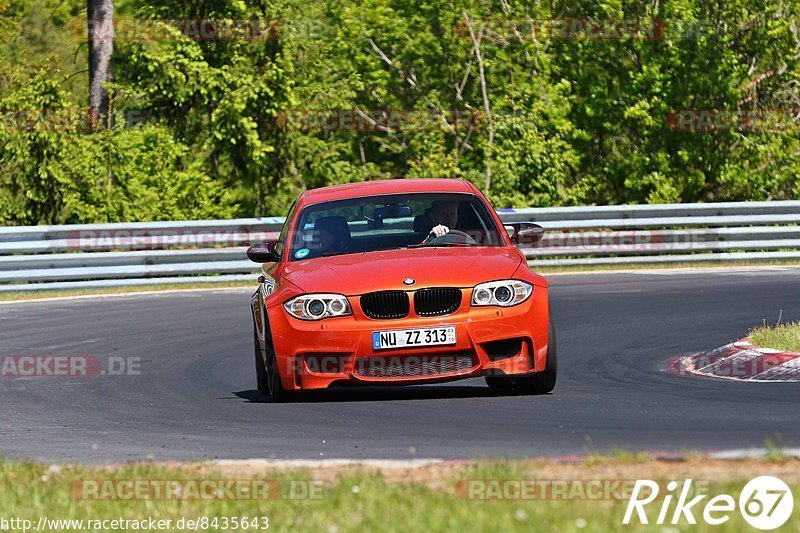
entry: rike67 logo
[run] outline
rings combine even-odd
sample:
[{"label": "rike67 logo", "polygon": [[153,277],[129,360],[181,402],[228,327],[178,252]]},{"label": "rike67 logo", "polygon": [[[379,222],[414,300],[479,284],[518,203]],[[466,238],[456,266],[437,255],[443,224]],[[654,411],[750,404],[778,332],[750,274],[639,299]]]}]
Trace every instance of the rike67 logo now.
[{"label": "rike67 logo", "polygon": [[[666,495],[659,496],[659,483],[651,480],[637,480],[627,506],[622,523],[628,526],[634,518],[641,524],[648,524],[652,516],[648,516],[646,507],[658,498],[661,502],[655,524],[662,525],[668,523],[674,525],[683,523],[696,524],[695,512],[701,513],[702,518],[708,525],[720,525],[730,520],[731,514],[737,511],[737,501],[733,496],[722,494],[713,497],[701,505],[708,495],[699,495],[689,499],[692,489],[692,479],[686,479],[681,486],[677,481],[670,481],[666,487]],[[761,476],[748,481],[738,498],[738,511],[749,525],[757,529],[764,530],[773,530],[785,524],[793,512],[793,496],[789,487],[781,479],[770,476]]]}]

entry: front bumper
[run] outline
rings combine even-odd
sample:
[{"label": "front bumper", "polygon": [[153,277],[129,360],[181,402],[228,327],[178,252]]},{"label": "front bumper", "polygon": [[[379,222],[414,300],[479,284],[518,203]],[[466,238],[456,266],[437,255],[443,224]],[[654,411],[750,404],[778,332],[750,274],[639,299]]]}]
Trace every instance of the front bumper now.
[{"label": "front bumper", "polygon": [[[454,314],[438,317],[417,317],[413,315],[398,320],[379,320],[367,318],[359,306],[359,297],[349,297],[354,315],[312,322],[292,318],[279,304],[269,307],[267,311],[279,371],[284,387],[289,390],[320,389],[343,384],[378,385],[397,385],[441,382],[487,375],[518,375],[541,371],[545,368],[548,338],[549,311],[547,288],[536,287],[531,297],[520,305],[508,308],[494,307],[470,307],[471,290],[463,290],[461,307]],[[456,345],[375,350],[372,344],[372,331],[422,328],[453,325],[456,329]]]}]

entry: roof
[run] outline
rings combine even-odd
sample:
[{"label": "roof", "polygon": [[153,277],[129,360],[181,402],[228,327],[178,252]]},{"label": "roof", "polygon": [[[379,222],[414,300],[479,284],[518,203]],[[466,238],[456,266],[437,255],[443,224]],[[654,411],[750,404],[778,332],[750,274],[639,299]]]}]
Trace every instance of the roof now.
[{"label": "roof", "polygon": [[300,196],[298,204],[307,204],[320,203],[363,196],[369,196],[400,193],[446,192],[453,193],[470,193],[474,191],[473,187],[469,182],[459,179],[446,179],[432,178],[430,179],[391,179],[360,182],[336,185],[314,189],[307,191]]}]

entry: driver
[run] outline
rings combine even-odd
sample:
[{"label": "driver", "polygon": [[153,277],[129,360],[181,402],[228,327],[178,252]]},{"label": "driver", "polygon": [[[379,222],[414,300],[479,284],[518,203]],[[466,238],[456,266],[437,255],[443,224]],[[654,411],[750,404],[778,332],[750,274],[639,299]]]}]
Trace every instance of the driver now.
[{"label": "driver", "polygon": [[437,237],[441,237],[445,235],[452,229],[454,229],[458,222],[458,201],[446,201],[436,200],[432,202],[429,216],[434,226],[429,232],[429,236]]}]

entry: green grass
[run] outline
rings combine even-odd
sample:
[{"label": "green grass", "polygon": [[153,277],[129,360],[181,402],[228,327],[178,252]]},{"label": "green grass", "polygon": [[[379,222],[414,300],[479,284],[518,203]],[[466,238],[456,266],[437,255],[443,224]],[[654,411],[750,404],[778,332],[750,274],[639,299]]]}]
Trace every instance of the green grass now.
[{"label": "green grass", "polygon": [[774,327],[765,325],[751,330],[748,336],[750,342],[757,346],[791,352],[800,352],[800,321],[786,324],[781,324]]},{"label": "green grass", "polygon": [[[646,509],[652,525],[622,526],[627,500],[552,499],[548,500],[525,499],[485,500],[467,497],[467,491],[456,489],[469,481],[484,483],[512,480],[566,479],[547,477],[548,464],[504,462],[481,463],[450,469],[424,479],[413,478],[402,481],[390,481],[382,475],[356,469],[347,469],[322,481],[314,481],[310,470],[277,471],[257,478],[278,481],[282,488],[272,500],[217,500],[213,501],[146,499],[134,501],[80,499],[80,487],[83,480],[155,480],[246,479],[243,475],[228,477],[192,466],[176,469],[147,465],[131,465],[109,470],[75,466],[55,468],[40,464],[0,462],[0,518],[23,518],[38,523],[40,515],[55,519],[170,519],[174,522],[182,518],[215,517],[269,517],[269,531],[347,532],[352,531],[590,531],[651,531],[662,501],[658,500]],[[724,492],[736,498],[746,482],[759,472],[733,472],[722,466],[726,479],[709,487],[710,497]],[[701,525],[690,527],[694,531],[741,531],[748,528],[738,511],[731,513],[731,519],[722,526],[711,527],[702,523],[702,503],[694,515]],[[286,487],[318,485],[317,498],[290,498]],[[603,471],[587,470],[576,475],[575,480],[609,479],[608,466]],[[794,512],[784,530],[799,530],[800,513]],[[642,477],[650,476],[648,467],[628,464],[627,469],[635,467]],[[675,471],[674,479],[684,480],[686,473]],[[792,488],[796,502],[800,497],[798,486]],[[684,521],[676,530],[689,530]],[[67,527],[61,531],[76,531]]]},{"label": "green grass", "polygon": [[183,290],[225,288],[256,288],[258,284],[254,275],[253,281],[216,282],[212,283],[207,282],[189,283],[156,283],[145,285],[126,286],[103,288],[93,288],[54,290],[24,291],[18,291],[0,292],[0,301],[10,301],[62,297],[67,297],[102,294],[113,294],[143,292],[173,290]]},{"label": "green grass", "polygon": [[586,455],[585,464],[589,466],[599,465],[613,463],[619,463],[640,464],[645,463],[652,458],[646,451],[630,451],[622,449],[615,449],[609,453],[592,454]]},{"label": "green grass", "polygon": [[764,458],[766,461],[773,462],[783,462],[788,460],[789,456],[786,452],[786,447],[776,442],[773,439],[767,438],[765,448],[766,452]]}]

